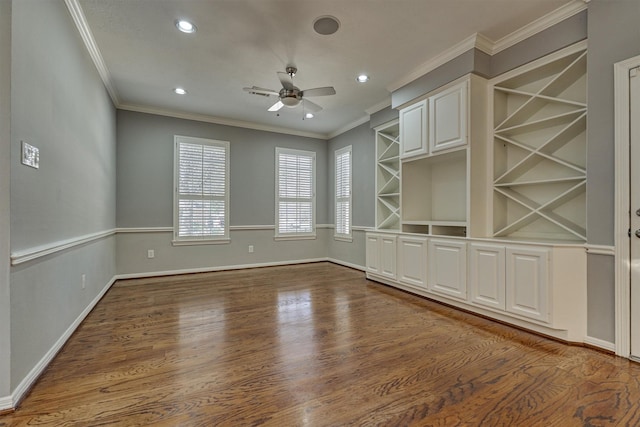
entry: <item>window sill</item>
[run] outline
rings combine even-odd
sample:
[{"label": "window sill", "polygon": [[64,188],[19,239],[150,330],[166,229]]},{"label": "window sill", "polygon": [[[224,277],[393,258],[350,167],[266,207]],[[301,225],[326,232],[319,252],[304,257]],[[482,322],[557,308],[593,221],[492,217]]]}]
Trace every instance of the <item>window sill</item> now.
[{"label": "window sill", "polygon": [[213,239],[191,240],[173,240],[172,243],[173,246],[181,246],[204,245],[211,245],[228,244],[232,241],[228,238],[224,239]]},{"label": "window sill", "polygon": [[313,240],[317,239],[315,234],[312,235],[304,235],[298,236],[294,235],[288,236],[283,235],[279,236],[275,236],[274,239],[276,241],[298,240]]},{"label": "window sill", "polygon": [[334,235],[334,240],[344,242],[353,242],[353,238],[350,236],[340,236]]}]

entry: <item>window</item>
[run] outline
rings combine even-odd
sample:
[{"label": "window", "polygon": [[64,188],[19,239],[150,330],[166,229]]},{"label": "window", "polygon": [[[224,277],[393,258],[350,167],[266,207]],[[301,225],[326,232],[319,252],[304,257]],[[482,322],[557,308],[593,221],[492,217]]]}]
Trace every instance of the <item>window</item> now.
[{"label": "window", "polygon": [[276,148],[276,238],[304,238],[315,237],[315,153],[304,151],[280,148]]},{"label": "window", "polygon": [[335,238],[340,239],[351,240],[351,223],[352,217],[351,215],[352,209],[351,173],[352,165],[351,157],[352,149],[350,145],[335,152]]},{"label": "window", "polygon": [[175,168],[174,183],[175,187],[174,226],[174,244],[210,243],[228,242],[229,236],[228,228],[229,206],[229,142],[181,136],[175,136]]}]

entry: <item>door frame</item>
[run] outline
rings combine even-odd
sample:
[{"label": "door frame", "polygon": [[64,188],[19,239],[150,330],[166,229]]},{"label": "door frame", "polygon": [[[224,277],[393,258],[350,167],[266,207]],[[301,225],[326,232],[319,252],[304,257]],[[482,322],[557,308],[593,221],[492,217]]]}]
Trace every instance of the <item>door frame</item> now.
[{"label": "door frame", "polygon": [[629,182],[630,170],[628,159],[630,148],[630,136],[629,75],[630,70],[640,66],[640,55],[614,64],[614,93],[615,169],[615,216],[614,221],[615,267],[615,349],[616,355],[628,358],[630,354],[630,335],[631,331],[630,310],[631,283],[630,278],[630,253],[628,231],[630,227],[630,186]]}]

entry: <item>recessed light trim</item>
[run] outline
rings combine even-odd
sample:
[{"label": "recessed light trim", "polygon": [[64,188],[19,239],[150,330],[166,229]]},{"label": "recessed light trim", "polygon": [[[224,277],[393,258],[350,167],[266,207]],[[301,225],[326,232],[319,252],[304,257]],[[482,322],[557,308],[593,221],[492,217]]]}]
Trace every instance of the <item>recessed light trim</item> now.
[{"label": "recessed light trim", "polygon": [[183,88],[179,87],[175,87],[173,91],[177,94],[179,95],[183,95],[187,94],[187,91]]},{"label": "recessed light trim", "polygon": [[369,76],[365,74],[360,74],[356,79],[357,82],[361,83],[365,83],[369,81],[370,80]]},{"label": "recessed light trim", "polygon": [[197,29],[195,25],[191,22],[187,20],[183,19],[180,19],[175,21],[175,22],[176,27],[182,32],[188,34],[195,33]]},{"label": "recessed light trim", "polygon": [[305,116],[306,119],[310,119],[314,117],[314,114],[312,113],[306,113]]},{"label": "recessed light trim", "polygon": [[313,23],[313,27],[316,32],[321,35],[331,35],[337,32],[340,27],[340,23],[337,18],[329,15],[328,15],[318,17]]}]

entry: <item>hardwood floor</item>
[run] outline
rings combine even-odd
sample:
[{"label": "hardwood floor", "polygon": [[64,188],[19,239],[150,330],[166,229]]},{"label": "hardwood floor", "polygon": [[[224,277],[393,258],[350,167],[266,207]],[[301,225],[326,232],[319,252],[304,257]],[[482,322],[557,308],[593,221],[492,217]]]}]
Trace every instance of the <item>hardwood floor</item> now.
[{"label": "hardwood floor", "polygon": [[409,426],[561,426],[640,425],[640,364],[585,348],[572,347],[473,316],[365,279],[362,272],[327,263],[266,268],[117,282],[74,334],[15,413],[0,417],[0,426],[152,425],[157,426]]}]

